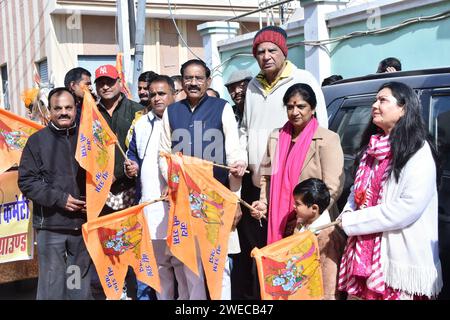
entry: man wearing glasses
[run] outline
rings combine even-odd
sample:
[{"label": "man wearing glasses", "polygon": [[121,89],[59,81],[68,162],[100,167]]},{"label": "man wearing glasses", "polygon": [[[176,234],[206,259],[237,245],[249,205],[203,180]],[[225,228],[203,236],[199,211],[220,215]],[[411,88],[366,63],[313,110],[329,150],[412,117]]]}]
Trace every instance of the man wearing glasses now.
[{"label": "man wearing glasses", "polygon": [[[163,116],[163,131],[161,135],[160,150],[167,153],[176,152],[181,152],[185,155],[192,156],[230,166],[230,170],[214,167],[214,177],[223,184],[232,190],[240,193],[241,178],[246,168],[246,154],[239,144],[239,135],[236,120],[231,106],[226,100],[208,96],[206,92],[210,84],[210,70],[202,60],[192,59],[183,64],[180,72],[182,76],[183,88],[187,95],[186,99],[177,102],[169,106]],[[204,276],[201,265],[200,255],[198,254],[199,276],[186,269],[186,275],[189,291],[189,299],[195,299],[202,300],[206,299]],[[222,299],[231,299],[230,276],[230,261],[226,262],[222,295]],[[229,253],[237,253],[240,249],[236,231],[230,234]],[[160,157],[160,167],[163,174],[167,178],[167,164],[164,157]],[[232,229],[233,231],[241,215],[239,205]]]}]

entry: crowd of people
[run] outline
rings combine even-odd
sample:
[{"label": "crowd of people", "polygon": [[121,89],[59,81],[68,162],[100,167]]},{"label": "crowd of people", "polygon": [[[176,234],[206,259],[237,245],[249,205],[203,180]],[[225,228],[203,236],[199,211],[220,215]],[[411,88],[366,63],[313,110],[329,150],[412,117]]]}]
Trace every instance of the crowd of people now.
[{"label": "crowd of people", "polygon": [[[336,205],[344,187],[344,157],[338,134],[329,130],[326,106],[321,87],[311,73],[299,68],[288,59],[287,34],[282,28],[270,26],[260,30],[253,39],[253,55],[261,69],[255,77],[247,70],[236,70],[224,82],[234,105],[230,105],[211,87],[211,71],[203,61],[195,59],[184,62],[177,76],[160,75],[150,71],[143,73],[138,80],[139,103],[130,100],[122,91],[122,84],[116,68],[108,64],[96,69],[94,82],[98,109],[126,152],[126,160],[120,152],[115,153],[114,177],[109,196],[100,215],[106,215],[161,196],[167,192],[167,162],[160,152],[177,152],[226,165],[230,168],[214,167],[214,177],[251,205],[252,209],[238,206],[230,235],[222,286],[222,299],[260,299],[260,292],[256,264],[249,254],[254,247],[260,248],[307,229],[337,221],[337,225],[318,232],[325,299],[433,299],[443,286],[438,250],[436,166],[434,147],[420,113],[420,102],[412,89],[402,83],[390,82],[380,88],[372,107],[372,119],[363,137],[354,184],[342,213]],[[50,117],[48,126],[30,137],[24,150],[19,168],[19,186],[25,196],[34,201],[33,225],[37,233],[39,268],[37,299],[104,299],[99,280],[82,238],[81,227],[86,221],[85,184],[86,174],[75,159],[76,140],[86,86],[92,89],[90,72],[82,68],[75,68],[66,73],[64,87],[53,89],[48,96]],[[166,243],[168,224],[168,202],[157,202],[146,207],[145,212],[160,276],[161,290],[157,292],[128,274],[124,294],[138,299],[191,299],[204,300],[209,298],[200,258],[198,260],[199,274],[194,273],[171,253]],[[80,266],[82,280],[79,289],[68,289],[66,285],[66,268],[70,265]]]}]

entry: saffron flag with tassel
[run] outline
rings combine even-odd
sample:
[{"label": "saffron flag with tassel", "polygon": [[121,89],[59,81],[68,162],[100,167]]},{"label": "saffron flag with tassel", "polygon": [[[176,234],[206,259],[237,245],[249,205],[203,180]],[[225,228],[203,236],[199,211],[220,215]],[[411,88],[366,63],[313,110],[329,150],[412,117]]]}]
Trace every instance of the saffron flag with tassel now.
[{"label": "saffron flag with tassel", "polygon": [[147,222],[143,213],[143,208],[149,203],[143,203],[124,210],[89,221],[82,226],[83,238],[89,253],[95,265],[101,284],[108,299],[119,299],[121,295],[126,275],[128,270],[128,266],[132,267],[136,275],[137,280],[145,283],[160,293],[160,283],[158,270],[153,250],[151,238],[147,226]]},{"label": "saffron flag with tassel", "polygon": [[320,300],[324,296],[322,274],[320,263],[320,257],[317,238],[311,231],[305,231],[285,238],[260,249],[256,248],[252,250],[251,255],[255,258],[257,265],[261,296],[262,300]]},{"label": "saffron flag with tassel", "polygon": [[0,108],[0,174],[12,167],[19,164],[23,149],[30,135],[45,127],[37,123]]},{"label": "saffron flag with tassel", "polygon": [[169,219],[168,245],[174,255],[180,260],[186,263],[193,272],[197,271],[197,258],[194,238],[197,240],[202,264],[211,299],[216,300],[221,299],[222,283],[224,268],[228,252],[228,242],[230,233],[239,199],[236,195],[214,178],[212,162],[179,154],[175,155],[166,155],[169,166],[169,196],[171,203]]},{"label": "saffron flag with tassel", "polygon": [[86,87],[85,91],[76,151],[75,158],[79,162],[80,166],[86,170],[86,197],[87,217],[88,221],[97,217],[101,211],[107,199],[112,183],[114,172],[114,157],[116,137],[99,111],[91,94]]}]

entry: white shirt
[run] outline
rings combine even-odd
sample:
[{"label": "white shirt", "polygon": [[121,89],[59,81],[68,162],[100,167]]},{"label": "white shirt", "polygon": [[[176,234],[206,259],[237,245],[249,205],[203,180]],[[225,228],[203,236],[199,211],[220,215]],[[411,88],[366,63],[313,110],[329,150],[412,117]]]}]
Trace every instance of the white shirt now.
[{"label": "white shirt", "polygon": [[[152,111],[138,119],[135,125],[135,132],[137,153],[142,162],[140,169],[140,174],[141,190],[142,194],[140,202],[150,201],[160,197],[167,184],[158,167],[159,149],[159,144],[162,127],[162,120],[156,116]],[[167,236],[168,214],[169,209],[167,201],[160,201],[144,207],[144,211],[150,233],[153,240],[160,239],[165,239]]]}]

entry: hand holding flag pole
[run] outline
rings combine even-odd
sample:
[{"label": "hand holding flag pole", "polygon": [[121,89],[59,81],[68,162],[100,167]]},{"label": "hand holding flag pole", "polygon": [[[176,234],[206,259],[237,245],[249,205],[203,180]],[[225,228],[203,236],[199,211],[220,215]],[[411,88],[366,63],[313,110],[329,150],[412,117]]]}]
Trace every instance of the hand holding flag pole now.
[{"label": "hand holding flag pole", "polygon": [[[212,163],[213,165],[214,166],[230,170],[231,169],[233,169],[229,166],[227,166],[215,163]],[[245,173],[250,173],[250,171],[249,170],[245,170]]]},{"label": "hand holding flag pole", "polygon": [[252,211],[253,211],[257,212],[261,214],[261,218],[267,219],[267,217],[261,212],[255,208],[253,207],[245,201],[244,200],[239,198],[239,202],[243,204],[246,207]]},{"label": "hand holding flag pole", "polygon": [[[125,160],[126,165],[128,162],[129,164],[129,159],[123,149],[118,141],[115,142],[115,143],[119,150],[123,156]],[[139,176],[138,175],[136,172],[135,177]]]},{"label": "hand holding flag pole", "polygon": [[[223,168],[227,169],[231,169],[231,167],[223,165],[217,164],[213,162],[201,159],[197,159],[200,161],[210,163],[214,166]],[[241,198],[238,198],[238,201],[244,205],[246,207],[252,211],[257,211],[257,210]],[[168,153],[166,153],[161,151],[159,156],[163,156]],[[267,219],[265,215],[261,213],[261,217],[265,219]],[[247,170],[244,172],[249,173],[251,173]],[[191,157],[194,159],[195,159],[195,157]],[[261,222],[260,223],[261,225]]]}]

